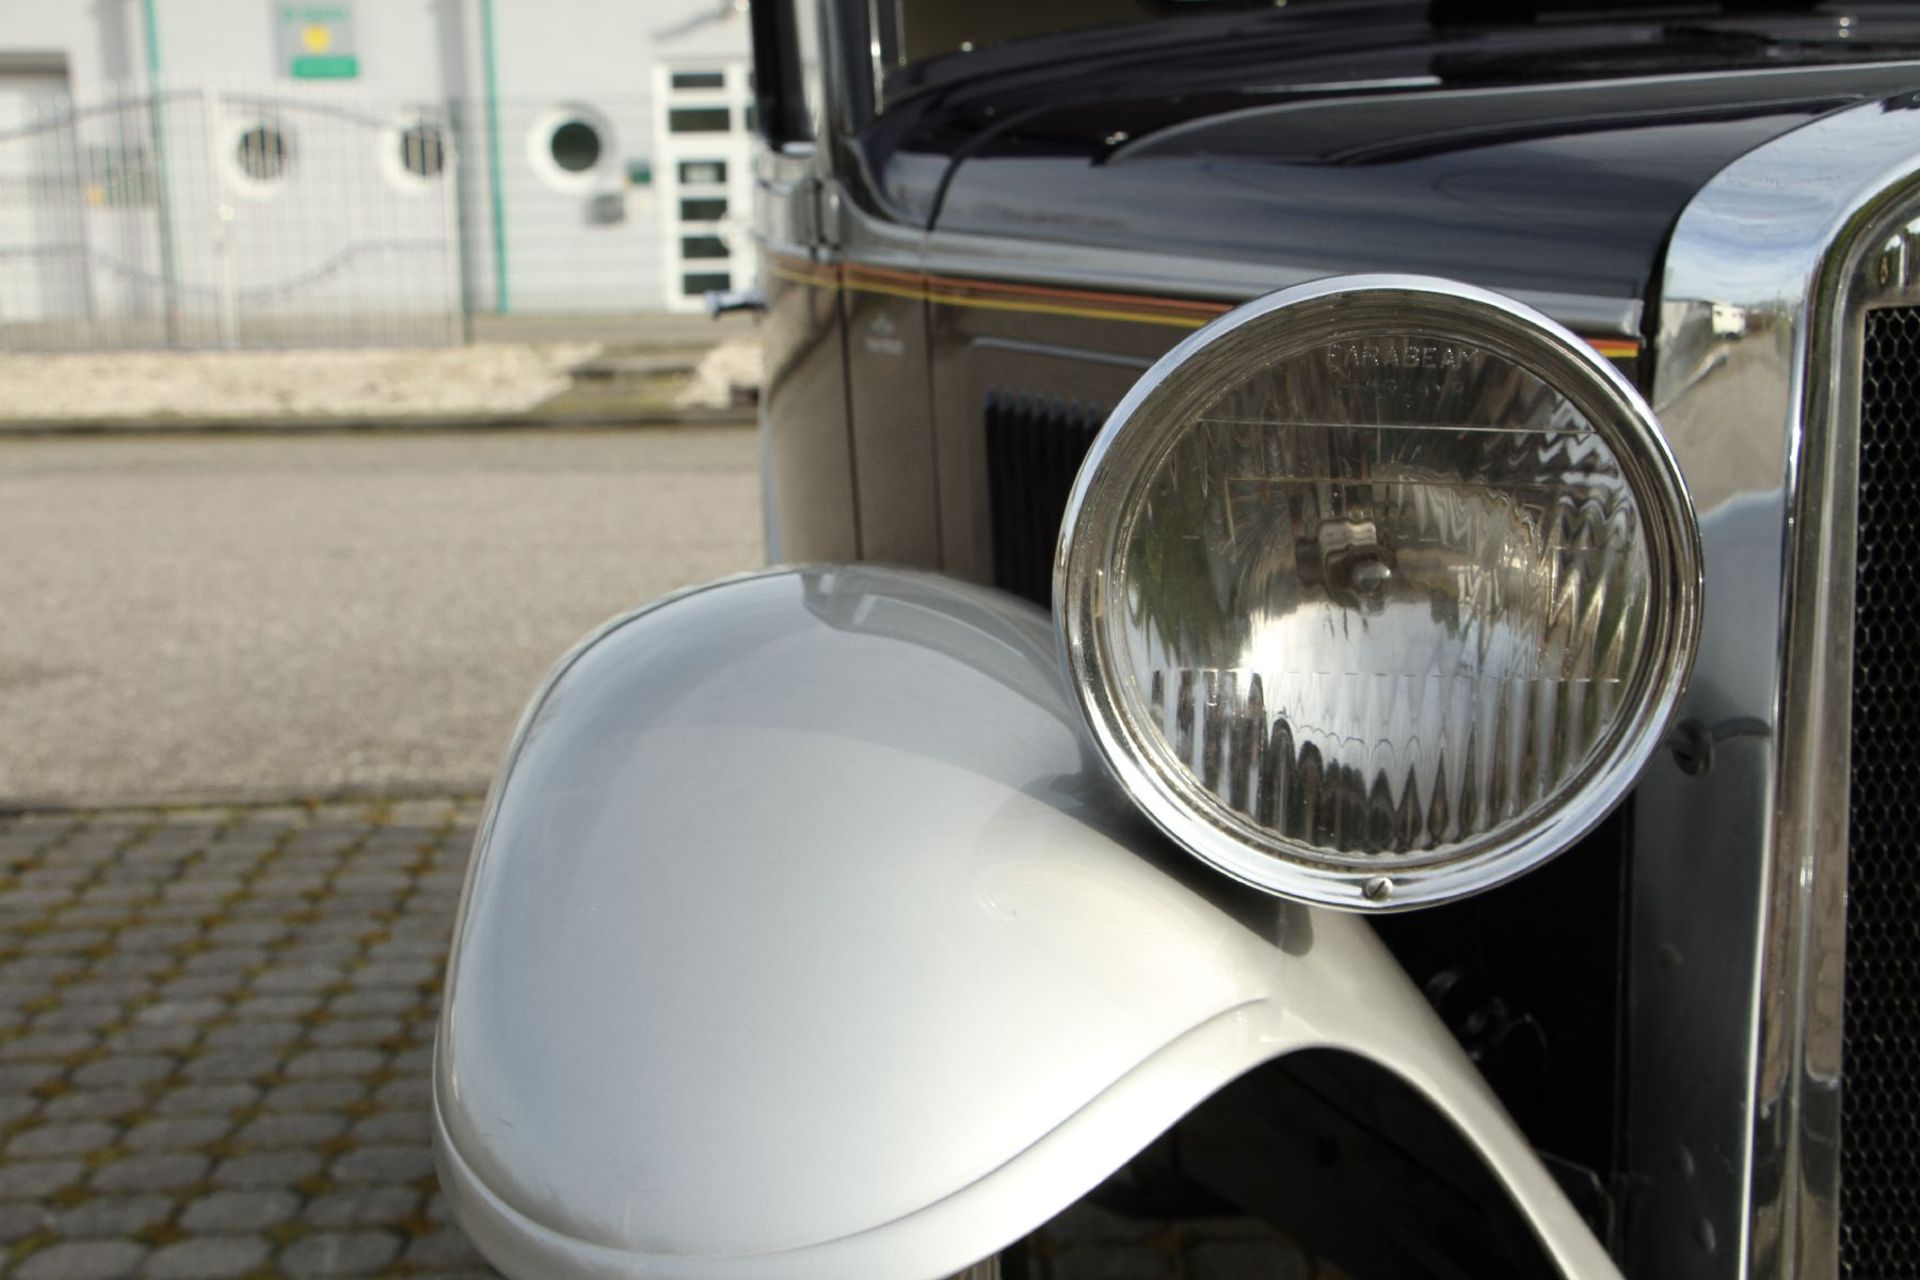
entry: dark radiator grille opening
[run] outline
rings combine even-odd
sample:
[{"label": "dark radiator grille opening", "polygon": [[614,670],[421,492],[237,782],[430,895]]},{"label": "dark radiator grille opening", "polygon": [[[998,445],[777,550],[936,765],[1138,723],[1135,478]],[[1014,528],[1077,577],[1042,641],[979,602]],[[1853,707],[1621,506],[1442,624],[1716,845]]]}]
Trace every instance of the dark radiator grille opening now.
[{"label": "dark radiator grille opening", "polygon": [[1920,738],[1912,729],[1920,715],[1920,446],[1920,307],[1871,310],[1866,319],[1861,422],[1858,553],[1854,657],[1842,1131],[1841,1274],[1866,1280],[1920,1277],[1920,877],[1916,877],[1914,842],[1920,831]]},{"label": "dark radiator grille opening", "polygon": [[985,432],[991,518],[994,584],[1046,607],[1051,605],[1052,561],[1064,509],[1078,468],[1106,417],[1106,409],[1061,398],[993,390],[985,398]]}]

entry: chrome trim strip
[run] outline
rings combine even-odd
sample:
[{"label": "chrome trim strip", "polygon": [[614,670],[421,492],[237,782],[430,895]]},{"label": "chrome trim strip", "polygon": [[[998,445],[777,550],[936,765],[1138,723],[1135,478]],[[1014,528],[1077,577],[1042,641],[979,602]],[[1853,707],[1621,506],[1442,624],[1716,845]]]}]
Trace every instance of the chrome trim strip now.
[{"label": "chrome trim strip", "polygon": [[[1020,283],[1155,294],[1239,303],[1338,273],[1318,267],[1118,250],[1056,242],[926,230],[893,224],[848,205],[841,223],[848,262],[939,275],[976,276]],[[1509,295],[1570,329],[1586,335],[1640,338],[1643,307],[1641,301],[1545,291],[1528,291]]]},{"label": "chrome trim strip", "polygon": [[1869,284],[1886,244],[1920,205],[1920,95],[1906,94],[1833,113],[1749,153],[1709,183],[1680,218],[1669,251],[1661,306],[1653,400],[1698,506],[1706,555],[1707,603],[1695,681],[1682,709],[1687,766],[1654,769],[1638,792],[1631,934],[1628,1271],[1675,1277],[1834,1276],[1837,1272],[1838,1120],[1847,799],[1844,785],[1849,742],[1853,543],[1861,312],[1888,294]]}]

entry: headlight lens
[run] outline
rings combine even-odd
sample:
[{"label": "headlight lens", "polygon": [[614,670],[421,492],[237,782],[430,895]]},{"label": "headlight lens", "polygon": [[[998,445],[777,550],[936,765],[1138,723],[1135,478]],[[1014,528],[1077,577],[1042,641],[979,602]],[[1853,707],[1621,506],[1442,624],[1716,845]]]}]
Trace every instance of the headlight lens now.
[{"label": "headlight lens", "polygon": [[1238,877],[1280,894],[1331,905],[1391,909],[1449,900],[1505,880],[1572,844],[1623,795],[1658,744],[1690,668],[1698,615],[1698,531],[1678,474],[1643,401],[1609,365],[1570,333],[1507,299],[1441,281],[1361,277],[1310,285],[1249,304],[1195,335],[1153,369],[1114,413],[1081,471],[1063,531],[1055,591],[1069,671],[1108,759],[1156,822],[1198,854]]}]

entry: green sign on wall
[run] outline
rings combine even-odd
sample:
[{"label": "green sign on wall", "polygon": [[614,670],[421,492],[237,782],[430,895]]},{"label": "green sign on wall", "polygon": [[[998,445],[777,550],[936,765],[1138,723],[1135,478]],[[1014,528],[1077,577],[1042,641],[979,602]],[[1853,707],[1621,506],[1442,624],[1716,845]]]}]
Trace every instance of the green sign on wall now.
[{"label": "green sign on wall", "polygon": [[351,6],[343,0],[326,3],[287,3],[283,0],[274,0],[276,23],[276,61],[279,74],[296,79],[357,79],[359,68]]}]

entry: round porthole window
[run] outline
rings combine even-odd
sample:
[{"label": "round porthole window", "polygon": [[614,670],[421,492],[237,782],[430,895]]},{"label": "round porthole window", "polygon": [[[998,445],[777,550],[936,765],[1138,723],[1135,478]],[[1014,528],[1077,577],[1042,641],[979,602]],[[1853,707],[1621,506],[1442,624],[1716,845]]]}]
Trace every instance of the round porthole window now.
[{"label": "round porthole window", "polygon": [[549,141],[549,151],[554,164],[563,171],[574,173],[589,171],[598,165],[602,152],[602,141],[599,131],[589,122],[575,118],[566,120],[553,129]]},{"label": "round porthole window", "polygon": [[526,139],[528,164],[549,188],[567,194],[588,194],[597,190],[612,172],[612,163],[618,151],[613,126],[603,114],[580,102],[558,103],[532,120]]},{"label": "round porthole window", "polygon": [[401,170],[421,179],[437,177],[444,171],[446,160],[446,144],[440,128],[435,124],[423,122],[402,129],[397,136],[398,158]]},{"label": "round porthole window", "polygon": [[245,178],[258,183],[267,183],[283,178],[292,162],[292,150],[286,135],[277,127],[263,123],[245,129],[238,135],[234,156],[239,171]]},{"label": "round porthole window", "polygon": [[374,142],[375,162],[386,181],[399,191],[417,195],[431,190],[450,173],[455,162],[455,148],[445,121],[423,110],[409,109],[386,123],[378,132]]}]

